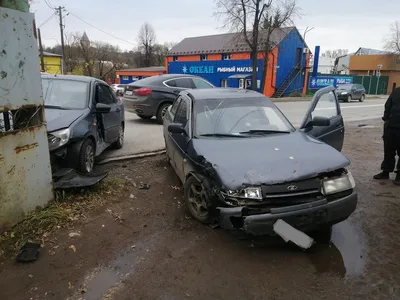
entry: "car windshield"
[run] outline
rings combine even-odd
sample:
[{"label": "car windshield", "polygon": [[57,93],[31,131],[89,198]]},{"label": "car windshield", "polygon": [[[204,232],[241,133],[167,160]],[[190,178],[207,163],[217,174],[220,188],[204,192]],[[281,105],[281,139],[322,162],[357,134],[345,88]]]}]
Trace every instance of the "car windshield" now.
[{"label": "car windshield", "polygon": [[196,100],[194,106],[194,132],[196,137],[207,136],[224,136],[235,135],[239,136],[248,135],[260,135],[276,133],[287,133],[295,131],[294,127],[271,101],[264,97],[251,97],[253,98],[223,99],[216,99]]},{"label": "car windshield", "polygon": [[42,87],[45,107],[50,107],[64,109],[83,109],[87,107],[88,103],[88,96],[89,84],[86,82],[73,80],[57,79],[42,79]]},{"label": "car windshield", "polygon": [[351,90],[352,88],[352,84],[344,84],[342,85],[338,85],[337,89],[344,90]]}]

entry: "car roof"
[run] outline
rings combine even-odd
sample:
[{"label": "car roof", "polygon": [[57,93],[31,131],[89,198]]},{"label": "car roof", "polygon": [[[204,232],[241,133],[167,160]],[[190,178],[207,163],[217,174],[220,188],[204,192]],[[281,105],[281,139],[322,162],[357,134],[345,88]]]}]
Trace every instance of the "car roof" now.
[{"label": "car roof", "polygon": [[41,77],[43,79],[52,79],[71,80],[80,81],[89,83],[95,81],[103,83],[108,85],[107,83],[103,81],[93,77],[77,75],[46,75],[42,74]]},{"label": "car roof", "polygon": [[126,85],[135,85],[143,83],[147,84],[155,84],[162,85],[163,82],[169,80],[177,78],[181,78],[185,77],[190,78],[199,78],[204,79],[198,76],[186,74],[160,74],[162,75],[157,75],[149,77],[144,78],[128,84]]},{"label": "car roof", "polygon": [[272,101],[262,94],[252,90],[232,88],[220,88],[216,87],[211,89],[188,89],[181,92],[181,94],[186,94],[191,97],[194,101],[198,100],[215,99],[234,99],[245,98],[264,97],[268,101]]}]

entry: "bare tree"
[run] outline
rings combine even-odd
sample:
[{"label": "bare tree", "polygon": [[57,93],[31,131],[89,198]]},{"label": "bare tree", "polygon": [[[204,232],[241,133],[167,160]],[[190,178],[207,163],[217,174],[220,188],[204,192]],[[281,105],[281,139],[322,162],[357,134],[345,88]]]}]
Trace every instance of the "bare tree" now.
[{"label": "bare tree", "polygon": [[389,51],[396,53],[400,53],[400,23],[399,21],[395,21],[391,26],[389,35],[385,40],[384,48]]},{"label": "bare tree", "polygon": [[218,17],[222,17],[224,21],[224,27],[228,28],[232,31],[240,33],[242,37],[249,47],[251,51],[252,59],[252,89],[257,91],[257,66],[259,38],[259,32],[265,11],[271,7],[273,0],[216,0],[218,10],[216,14]]},{"label": "bare tree", "polygon": [[297,6],[296,0],[282,0],[271,3],[265,11],[262,17],[262,26],[260,43],[262,46],[263,52],[263,71],[261,83],[261,88],[260,90],[262,94],[265,88],[265,84],[267,73],[269,61],[269,55],[273,49],[277,46],[276,42],[272,39],[272,35],[274,31],[280,30],[284,27],[289,25],[293,25],[293,18],[299,15],[299,9]]},{"label": "bare tree", "polygon": [[348,54],[349,52],[349,50],[347,49],[337,49],[335,50],[328,50],[324,52],[321,56],[323,57],[334,58],[340,57]]},{"label": "bare tree", "polygon": [[[75,70],[79,66],[81,57],[79,49],[79,42],[77,38],[78,34],[76,33],[72,33],[64,32],[65,37],[64,38],[64,56],[65,54],[64,60],[65,70],[67,74],[74,74]],[[60,54],[62,53],[61,47],[60,45],[60,49],[61,53]]]},{"label": "bare tree", "polygon": [[151,66],[152,61],[151,60],[153,54],[155,41],[156,41],[156,35],[155,31],[153,27],[150,23],[146,22],[141,26],[141,27],[139,31],[138,38],[139,46],[144,54],[144,65],[147,67]]}]

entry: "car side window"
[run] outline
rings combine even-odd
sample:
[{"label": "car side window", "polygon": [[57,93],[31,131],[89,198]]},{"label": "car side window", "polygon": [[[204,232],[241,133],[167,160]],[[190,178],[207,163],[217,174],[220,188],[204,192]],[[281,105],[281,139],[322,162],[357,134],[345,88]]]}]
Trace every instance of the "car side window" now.
[{"label": "car side window", "polygon": [[172,116],[173,119],[177,111],[179,105],[182,99],[182,97],[178,97],[173,104],[170,111]]},{"label": "car side window", "polygon": [[170,81],[166,81],[165,84],[170,87],[176,87],[177,86],[175,80],[168,80]]},{"label": "car side window", "polygon": [[106,104],[108,105],[113,104],[116,102],[114,97],[109,87],[100,84],[99,87],[101,91],[99,94],[98,101],[100,103]]},{"label": "car side window", "polygon": [[176,86],[176,87],[185,88],[191,89],[193,86],[192,79],[190,78],[177,78],[176,80],[175,78]]},{"label": "car side window", "polygon": [[212,88],[213,86],[209,84],[209,83],[204,80],[197,78],[192,78],[195,88],[201,89],[208,88]]},{"label": "car side window", "polygon": [[178,123],[183,125],[184,126],[185,126],[188,120],[187,116],[188,104],[187,100],[186,99],[182,99],[179,104],[174,120],[174,123]]},{"label": "car side window", "polygon": [[333,91],[329,91],[331,92],[322,95],[312,113],[312,118],[313,118],[317,116],[323,117],[332,118],[340,114],[337,107],[337,103],[335,95]]}]

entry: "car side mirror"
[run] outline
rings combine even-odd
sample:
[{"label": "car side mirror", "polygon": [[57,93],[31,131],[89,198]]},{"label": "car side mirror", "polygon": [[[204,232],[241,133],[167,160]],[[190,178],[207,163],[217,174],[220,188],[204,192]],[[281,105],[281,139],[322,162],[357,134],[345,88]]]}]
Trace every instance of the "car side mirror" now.
[{"label": "car side mirror", "polygon": [[326,126],[330,126],[330,119],[326,117],[320,116],[315,116],[307,125],[307,127],[317,126],[326,127]]},{"label": "car side mirror", "polygon": [[110,106],[106,104],[101,103],[97,103],[96,106],[95,112],[98,113],[109,113],[111,109],[111,106]]},{"label": "car side mirror", "polygon": [[185,130],[182,124],[175,123],[168,125],[168,130],[170,133],[179,134],[185,133]]}]

